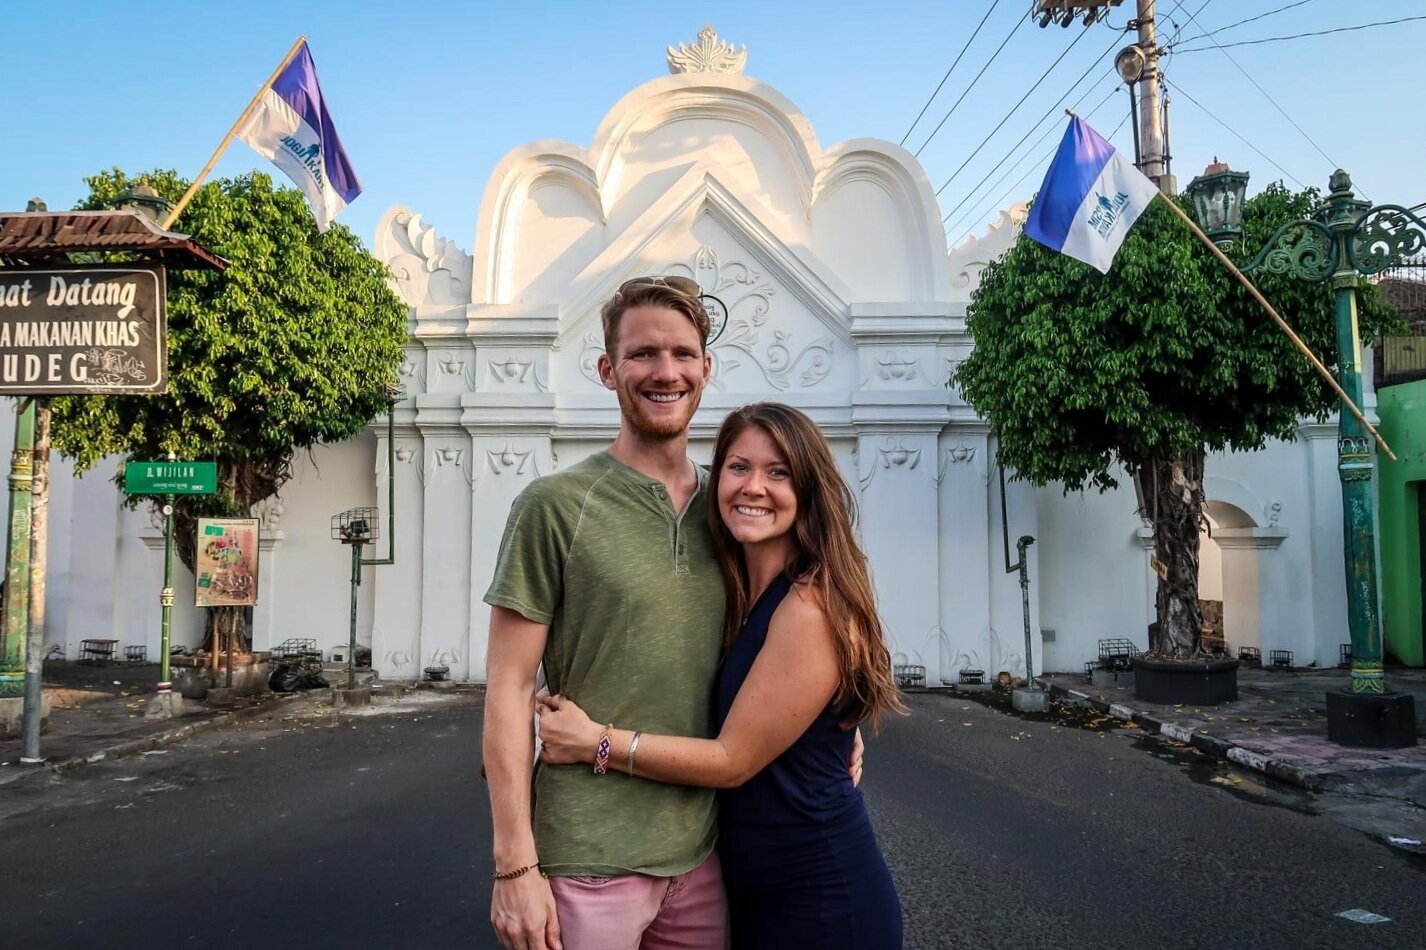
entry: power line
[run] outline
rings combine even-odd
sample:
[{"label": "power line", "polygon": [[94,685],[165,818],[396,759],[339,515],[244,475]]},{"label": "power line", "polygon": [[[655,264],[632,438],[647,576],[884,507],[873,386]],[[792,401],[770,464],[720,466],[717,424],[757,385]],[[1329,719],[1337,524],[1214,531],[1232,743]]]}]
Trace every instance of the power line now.
[{"label": "power line", "polygon": [[[1021,98],[952,174],[934,193],[938,196],[976,156],[989,141],[1024,104],[1049,75],[1088,32],[1087,28],[1082,30],[1069,45],[1044,72]],[[1110,48],[1118,42],[1117,35]]]},{"label": "power line", "polygon": [[[1215,32],[1219,33],[1295,8],[1315,1],[1313,0],[1298,0],[1283,6],[1218,28]],[[1191,42],[1210,34],[1205,32],[1188,38],[1183,42]],[[1177,35],[1173,39],[1177,41]]]},{"label": "power line", "polygon": [[1018,17],[1015,25],[990,58],[982,67],[978,73],[927,138],[914,154],[917,158],[934,137],[978,82],[1008,43],[1029,18],[1028,17]]},{"label": "power line", "polygon": [[907,139],[928,109],[981,30],[1000,1],[994,0],[987,12],[962,48],[934,91],[923,106],[920,112],[900,141],[900,145],[904,146]]},{"label": "power line", "polygon": [[[1205,31],[1205,34],[1234,66],[1312,146],[1332,167],[1339,167],[1335,161],[1329,156],[1325,152],[1297,121],[1293,119],[1277,101],[1243,68],[1239,62],[1220,45],[1214,35],[1214,31]],[[1199,29],[1203,29],[1196,19],[1196,15],[1191,14],[1190,18]]]},{"label": "power line", "polygon": [[[1034,124],[1017,143],[1010,148],[1005,155],[966,195],[943,219],[943,223],[969,200],[991,176],[1003,166],[1020,147],[1058,108],[1099,64],[1098,57],[1067,90]],[[1070,107],[1075,108],[1093,91],[1094,84]],[[1046,135],[1056,127],[1053,123],[1045,133],[1028,150],[1033,150]],[[1106,76],[1114,70],[1112,66],[1105,72]],[[1117,36],[1110,48],[1120,41]]]},{"label": "power line", "polygon": [[1306,187],[1303,182],[1294,176],[1274,160],[1259,149],[1200,102],[1184,89],[1175,81],[1172,85],[1175,90],[1181,93],[1202,111],[1276,168],[1300,187]]},{"label": "power line", "polygon": [[[1052,158],[1059,147],[1058,143],[1047,152],[1040,156],[1039,160],[1031,164],[1024,174],[1007,188],[989,207],[990,210],[1002,206],[1004,202],[1034,171],[1045,166]],[[1091,118],[1119,91],[1112,88],[1109,93],[1084,116],[1085,120]],[[1023,157],[991,187],[997,187],[1024,162]],[[974,224],[947,246],[952,247],[957,245],[974,230]],[[987,208],[983,204],[974,220],[978,222],[986,214]],[[1129,118],[1127,113],[1114,131],[1110,133],[1111,139]],[[948,231],[955,230],[968,218],[964,214]]]},{"label": "power line", "polygon": [[[1383,26],[1416,21],[1426,20],[1426,15],[1399,18],[1392,20],[1361,24],[1327,30],[1308,32],[1222,44],[1216,48],[1222,49],[1278,42],[1302,38],[1329,35],[1338,33],[1358,31]],[[1212,49],[1209,45],[1176,50],[1180,53],[1197,52]]]}]

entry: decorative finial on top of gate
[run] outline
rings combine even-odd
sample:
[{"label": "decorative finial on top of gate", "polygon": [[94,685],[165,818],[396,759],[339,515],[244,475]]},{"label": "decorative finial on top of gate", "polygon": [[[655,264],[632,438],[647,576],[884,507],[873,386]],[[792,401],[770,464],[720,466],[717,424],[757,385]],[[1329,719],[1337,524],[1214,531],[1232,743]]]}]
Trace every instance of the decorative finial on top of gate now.
[{"label": "decorative finial on top of gate", "polygon": [[681,44],[676,48],[670,45],[667,49],[667,61],[671,74],[703,72],[743,74],[747,56],[746,46],[735,49],[733,44],[719,39],[712,25],[705,24],[699,32],[697,42],[693,44]]}]

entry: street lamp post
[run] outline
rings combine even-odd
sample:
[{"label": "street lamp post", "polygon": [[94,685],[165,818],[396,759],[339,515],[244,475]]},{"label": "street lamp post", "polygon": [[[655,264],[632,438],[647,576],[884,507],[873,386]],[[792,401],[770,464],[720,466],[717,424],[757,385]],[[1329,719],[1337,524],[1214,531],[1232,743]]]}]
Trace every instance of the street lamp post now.
[{"label": "street lamp post", "polygon": [[[1339,169],[1331,177],[1327,204],[1312,218],[1290,222],[1277,230],[1244,272],[1259,270],[1313,282],[1330,282],[1334,289],[1339,383],[1348,398],[1360,406],[1363,392],[1357,290],[1360,277],[1375,275],[1426,247],[1426,222],[1399,205],[1372,206],[1355,198],[1349,174]],[[1339,414],[1338,465],[1343,501],[1345,570],[1352,655],[1350,690],[1327,693],[1329,739],[1348,746],[1392,747],[1415,744],[1414,698],[1388,691],[1385,679],[1376,576],[1374,466],[1372,440],[1364,423],[1344,408]],[[1215,163],[1187,189],[1202,226],[1219,244],[1230,243],[1241,230],[1242,198],[1248,177]]]}]

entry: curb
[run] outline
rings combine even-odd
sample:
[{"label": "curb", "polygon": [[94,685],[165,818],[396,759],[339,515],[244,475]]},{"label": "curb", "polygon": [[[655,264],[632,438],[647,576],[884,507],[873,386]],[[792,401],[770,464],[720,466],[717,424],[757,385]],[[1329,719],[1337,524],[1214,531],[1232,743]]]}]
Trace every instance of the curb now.
[{"label": "curb", "polygon": [[283,703],[292,703],[315,698],[312,694],[324,691],[312,691],[307,693],[275,694],[269,700],[241,709],[224,712],[206,719],[167,730],[124,741],[94,751],[55,762],[44,762],[40,768],[18,768],[6,775],[0,774],[0,787],[43,770],[57,775],[82,766],[166,746],[225,725],[255,717]]},{"label": "curb", "polygon": [[1066,697],[1076,702],[1087,704],[1119,720],[1134,723],[1147,733],[1190,745],[1206,754],[1264,774],[1272,778],[1315,792],[1323,786],[1323,777],[1309,771],[1276,758],[1244,748],[1234,743],[1169,722],[1165,722],[1149,714],[1137,711],[1121,703],[1111,703],[1080,691],[1036,678],[1036,683],[1053,695]]}]

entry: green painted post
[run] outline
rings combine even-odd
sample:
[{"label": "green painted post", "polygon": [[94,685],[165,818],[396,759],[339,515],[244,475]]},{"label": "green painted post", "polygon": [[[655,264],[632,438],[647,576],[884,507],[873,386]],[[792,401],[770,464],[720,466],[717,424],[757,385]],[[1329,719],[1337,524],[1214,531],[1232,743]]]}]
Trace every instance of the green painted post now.
[{"label": "green painted post", "polygon": [[[1339,412],[1338,467],[1342,487],[1345,567],[1352,660],[1350,690],[1354,693],[1385,693],[1381,626],[1378,608],[1375,544],[1374,466],[1372,440],[1364,425],[1343,406]],[[1338,266],[1330,279],[1334,288],[1339,385],[1358,406],[1364,405],[1357,295],[1359,276],[1348,249],[1361,209],[1354,199],[1349,174],[1338,169],[1331,177],[1327,224],[1338,247]]]},{"label": "green painted post", "polygon": [[362,544],[354,541],[351,545],[352,553],[352,568],[349,643],[347,663],[348,668],[347,689],[354,689],[356,685],[355,666],[355,655],[357,648],[358,594],[361,581],[362,557]]},{"label": "green painted post", "polygon": [[28,569],[31,527],[31,495],[33,475],[33,440],[35,409],[33,400],[29,400],[17,417],[11,473],[9,477],[9,528],[3,628],[0,632],[0,697],[23,697],[28,627]]},{"label": "green painted post", "polygon": [[[171,619],[174,596],[172,584],[173,536],[173,509],[175,497],[172,493],[164,496],[165,535],[164,578],[161,599],[160,681],[158,685],[158,693],[167,693],[171,691],[170,661]],[[169,453],[170,462],[174,459],[174,453]]]}]

